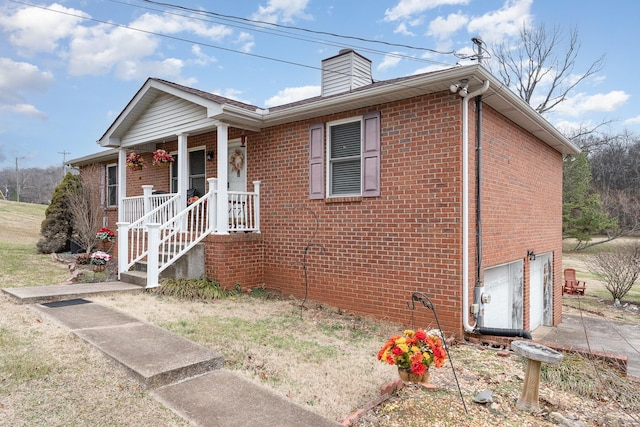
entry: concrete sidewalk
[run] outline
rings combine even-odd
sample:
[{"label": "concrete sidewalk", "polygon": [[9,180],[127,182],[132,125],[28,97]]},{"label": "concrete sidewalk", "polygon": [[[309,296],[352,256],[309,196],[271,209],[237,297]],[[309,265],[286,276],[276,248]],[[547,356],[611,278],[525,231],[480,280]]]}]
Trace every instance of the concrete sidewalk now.
[{"label": "concrete sidewalk", "polygon": [[83,298],[103,294],[130,292],[131,293],[142,293],[144,288],[131,284],[117,281],[109,282],[89,283],[41,286],[10,288],[3,288],[2,291],[13,298],[16,303],[21,304],[47,303],[49,302],[69,300],[77,298]]},{"label": "concrete sidewalk", "polygon": [[566,347],[588,351],[609,353],[627,356],[627,375],[631,377],[640,378],[640,324],[634,324],[587,316],[571,315],[564,314],[561,323],[556,327],[542,327],[535,331],[533,336],[536,341],[561,344]]},{"label": "concrete sidewalk", "polygon": [[145,387],[151,389],[151,394],[167,407],[198,426],[270,426],[294,427],[303,426],[341,426],[336,422],[325,418],[277,394],[268,388],[222,368],[224,360],[221,354],[111,308],[83,299],[68,300],[32,305],[35,309],[71,330],[74,334],[95,347],[122,366]]}]

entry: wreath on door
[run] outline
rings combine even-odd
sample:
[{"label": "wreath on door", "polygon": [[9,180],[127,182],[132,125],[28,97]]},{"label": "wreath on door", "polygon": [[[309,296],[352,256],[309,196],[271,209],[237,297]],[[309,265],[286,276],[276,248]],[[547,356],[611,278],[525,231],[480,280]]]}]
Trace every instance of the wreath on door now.
[{"label": "wreath on door", "polygon": [[229,163],[231,166],[231,170],[235,172],[235,171],[239,172],[242,170],[244,163],[244,157],[242,152],[238,147],[231,156],[230,159]]}]

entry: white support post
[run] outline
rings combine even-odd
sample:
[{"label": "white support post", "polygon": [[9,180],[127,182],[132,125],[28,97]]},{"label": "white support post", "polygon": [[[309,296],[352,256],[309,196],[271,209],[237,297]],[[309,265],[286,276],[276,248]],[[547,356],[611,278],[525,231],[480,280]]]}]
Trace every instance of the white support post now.
[{"label": "white support post", "polygon": [[124,209],[122,201],[126,196],[126,150],[120,147],[118,154],[118,221],[120,222],[124,220]]},{"label": "white support post", "polygon": [[216,234],[229,234],[229,224],[228,175],[228,125],[217,125],[217,176],[219,180],[217,194],[217,229]]},{"label": "white support post", "polygon": [[118,258],[118,279],[120,279],[120,274],[127,269],[128,259],[129,254],[128,251],[129,247],[128,242],[128,226],[131,224],[128,222],[117,222],[116,224],[118,232],[117,238]]},{"label": "white support post", "polygon": [[150,198],[152,194],[153,190],[153,185],[142,185],[143,193],[143,213],[141,214],[145,215],[151,211],[152,209]]},{"label": "white support post", "polygon": [[148,232],[148,243],[147,266],[147,283],[146,288],[153,288],[159,286],[159,253],[160,233],[159,228],[161,224],[157,223],[147,224]]},{"label": "white support post", "polygon": [[260,187],[261,181],[253,181],[254,191],[256,195],[254,203],[254,221],[255,221],[254,225],[256,233],[260,233]]},{"label": "white support post", "polygon": [[[177,184],[178,188],[177,190],[179,195],[178,204],[178,212],[187,207],[187,190],[189,187],[189,165],[188,161],[189,157],[188,150],[188,133],[178,133],[178,180]],[[179,226],[182,230],[186,230],[187,226],[186,216]]]},{"label": "white support post", "polygon": [[218,184],[218,178],[208,178],[209,192],[209,198],[208,196],[209,204],[207,212],[209,223],[210,232],[216,231],[217,227],[217,200],[216,196]]},{"label": "white support post", "polygon": [[187,146],[188,134],[185,133],[181,133],[177,135],[178,137],[178,178],[177,189],[180,198],[179,202],[180,206],[187,207],[187,190],[189,185],[188,164],[188,148]]}]

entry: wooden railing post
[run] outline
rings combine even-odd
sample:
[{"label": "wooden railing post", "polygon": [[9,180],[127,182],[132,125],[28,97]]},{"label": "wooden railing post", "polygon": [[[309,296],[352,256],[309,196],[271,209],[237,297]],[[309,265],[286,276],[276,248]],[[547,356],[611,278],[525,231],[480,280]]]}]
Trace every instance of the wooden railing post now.
[{"label": "wooden railing post", "polygon": [[159,254],[160,232],[159,228],[161,224],[157,223],[147,223],[148,235],[148,243],[147,266],[147,283],[146,288],[153,288],[159,286]]},{"label": "wooden railing post", "polygon": [[120,279],[120,275],[122,271],[127,271],[128,259],[129,253],[128,234],[128,226],[131,224],[128,222],[117,222],[116,224],[118,232],[117,238],[118,244],[118,279]]}]

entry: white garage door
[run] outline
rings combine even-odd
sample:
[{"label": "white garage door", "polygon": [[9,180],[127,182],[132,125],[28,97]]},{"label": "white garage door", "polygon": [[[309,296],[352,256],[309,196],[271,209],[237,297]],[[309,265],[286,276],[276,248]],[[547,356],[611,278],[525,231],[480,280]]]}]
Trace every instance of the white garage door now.
[{"label": "white garage door", "polygon": [[523,265],[522,261],[515,261],[515,262],[495,267],[487,268],[484,273],[484,292],[491,296],[491,302],[484,305],[484,321],[482,326],[486,327],[516,329],[521,329],[523,321],[523,302],[522,293],[523,271]]},{"label": "white garage door", "polygon": [[530,261],[530,319],[530,330],[532,331],[544,324],[549,324],[548,314],[551,312],[551,292],[552,286],[548,285],[552,277],[551,270],[551,253],[541,255],[537,255],[535,260]]}]

